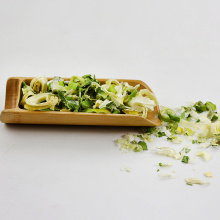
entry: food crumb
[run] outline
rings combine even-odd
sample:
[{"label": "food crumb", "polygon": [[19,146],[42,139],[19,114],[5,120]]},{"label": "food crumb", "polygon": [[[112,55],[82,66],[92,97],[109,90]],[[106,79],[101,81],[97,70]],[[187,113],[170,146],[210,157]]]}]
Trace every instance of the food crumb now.
[{"label": "food crumb", "polygon": [[205,151],[198,151],[197,153],[196,151],[196,156],[200,156],[202,158],[206,161],[208,161],[212,159],[211,155],[207,152]]},{"label": "food crumb", "polygon": [[187,185],[188,185],[198,184],[203,185],[210,183],[203,180],[198,179],[198,178],[191,177],[187,179],[185,179]]},{"label": "food crumb", "polygon": [[160,178],[176,178],[176,176],[170,173],[163,173],[159,174]]},{"label": "food crumb", "polygon": [[207,177],[213,177],[213,176],[212,172],[206,172],[203,174]]},{"label": "food crumb", "polygon": [[131,172],[131,168],[126,166],[122,166],[121,169],[121,171]]}]

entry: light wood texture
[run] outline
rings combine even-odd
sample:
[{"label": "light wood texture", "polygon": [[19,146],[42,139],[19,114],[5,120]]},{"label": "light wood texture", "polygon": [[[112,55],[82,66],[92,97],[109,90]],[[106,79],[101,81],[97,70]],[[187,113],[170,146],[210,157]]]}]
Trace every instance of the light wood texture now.
[{"label": "light wood texture", "polygon": [[[19,104],[21,96],[21,86],[22,80],[28,84],[29,84],[33,77],[13,77],[8,79],[6,87],[6,91],[5,110],[2,111],[1,116],[1,121],[4,123],[29,124],[46,124],[69,125],[90,125],[113,126],[159,126],[161,123],[160,119],[158,118],[159,106],[155,107],[153,112],[148,112],[147,118],[142,118],[144,117],[134,115],[116,114],[99,114],[95,113],[73,112],[63,112],[51,111],[47,112],[39,111],[30,111],[20,108]],[[148,88],[152,93],[152,90],[142,81],[138,80],[118,79],[118,81],[128,82],[130,85],[134,86],[140,83],[140,89]],[[106,79],[98,79],[101,83],[101,84],[105,83]],[[64,78],[64,80],[69,80],[68,78]],[[49,81],[52,78],[48,78]]]}]

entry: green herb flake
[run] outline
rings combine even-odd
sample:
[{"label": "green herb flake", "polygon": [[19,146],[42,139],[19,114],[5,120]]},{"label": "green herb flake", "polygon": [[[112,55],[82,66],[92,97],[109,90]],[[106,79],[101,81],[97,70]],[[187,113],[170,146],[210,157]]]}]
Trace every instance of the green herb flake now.
[{"label": "green herb flake", "polygon": [[216,110],[216,105],[211,102],[206,102],[205,105],[207,108],[207,109],[212,111]]},{"label": "green herb flake", "polygon": [[192,149],[186,148],[185,149],[185,153],[189,153],[191,150]]},{"label": "green herb flake", "polygon": [[166,136],[165,132],[158,132],[157,135],[157,137],[161,137]]},{"label": "green herb flake", "polygon": [[184,163],[188,163],[189,161],[189,157],[187,156],[183,156],[182,161]]},{"label": "green herb flake", "polygon": [[207,107],[203,102],[199,101],[195,103],[194,106],[197,112],[200,113],[204,112],[208,110]]},{"label": "green herb flake", "polygon": [[214,115],[211,120],[213,122],[217,121],[218,120],[218,116]]},{"label": "green herb flake", "polygon": [[144,141],[139,141],[138,144],[139,145],[141,146],[143,150],[148,150],[147,145]]},{"label": "green herb flake", "polygon": [[154,133],[156,129],[151,127],[150,127],[146,129],[146,133],[151,134],[153,134]]},{"label": "green herb flake", "polygon": [[186,185],[193,186],[193,184],[191,183],[186,183]]},{"label": "green herb flake", "polygon": [[172,121],[180,122],[180,117],[179,117],[175,115],[169,114],[167,111],[167,114]]},{"label": "green herb flake", "polygon": [[27,86],[27,85],[23,80],[22,82],[22,88],[26,88]]},{"label": "green herb flake", "polygon": [[133,98],[135,97],[138,92],[139,91],[136,90],[132,91],[132,92],[129,96],[127,102],[130,102],[132,99]]}]

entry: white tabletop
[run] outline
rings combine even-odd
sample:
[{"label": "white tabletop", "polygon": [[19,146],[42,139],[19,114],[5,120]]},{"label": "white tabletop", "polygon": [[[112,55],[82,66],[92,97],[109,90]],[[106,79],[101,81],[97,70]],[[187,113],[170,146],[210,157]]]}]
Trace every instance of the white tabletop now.
[{"label": "white tabletop", "polygon": [[[37,1],[1,1],[0,18],[0,110],[4,109],[6,79],[13,76],[54,76],[69,77],[73,75],[96,74],[96,78],[116,78],[139,79],[147,83],[155,93],[161,105],[178,107],[192,100],[211,101],[220,107],[219,95],[220,19],[219,15],[220,5],[219,1],[192,0],[181,1],[147,0],[133,1],[129,0],[105,1],[98,0],[72,1],[68,0],[56,1],[43,0]],[[172,146],[179,150],[185,145],[173,145],[164,140],[157,140],[153,143],[148,143],[149,151],[123,153],[113,142],[127,132],[137,133],[141,129],[134,127],[53,126],[47,125],[6,125],[0,122],[0,219],[39,219],[52,220],[65,219],[88,220],[173,219],[208,219],[212,220],[219,219],[220,185],[220,149],[211,147],[207,150],[214,158],[207,163],[196,157],[195,164],[184,164],[173,159],[156,155],[153,150],[158,146]],[[192,176],[208,180],[203,174],[210,170],[214,175],[208,186],[186,186],[184,179]],[[176,179],[160,179],[157,171],[159,162],[169,162],[174,165],[170,168],[163,168],[169,171],[176,170]],[[131,172],[121,171],[122,166],[131,167]],[[192,146],[192,150],[198,150],[196,146]]]}]

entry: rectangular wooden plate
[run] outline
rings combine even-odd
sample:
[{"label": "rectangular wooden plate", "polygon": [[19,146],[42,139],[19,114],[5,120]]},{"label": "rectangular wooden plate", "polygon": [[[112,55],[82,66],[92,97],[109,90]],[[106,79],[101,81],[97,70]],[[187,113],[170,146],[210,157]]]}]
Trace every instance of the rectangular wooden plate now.
[{"label": "rectangular wooden plate", "polygon": [[[47,111],[30,111],[23,109],[19,108],[19,104],[21,97],[21,85],[23,81],[29,84],[33,77],[13,77],[8,79],[6,87],[6,91],[5,108],[1,114],[1,121],[4,123],[27,124],[46,124],[69,125],[89,125],[112,126],[158,126],[162,123],[158,117],[159,110],[159,106],[155,107],[153,112],[148,112],[147,119],[140,116],[123,114],[99,114],[95,113],[75,112],[69,112]],[[143,81],[137,80],[122,79],[118,79],[119,82],[123,81],[128,83],[133,86],[140,84],[139,89],[149,89],[152,93],[152,91]],[[105,83],[106,79],[98,79],[101,83],[101,84]],[[64,78],[64,80],[69,80],[69,78]],[[48,78],[49,81],[53,78]]]}]

